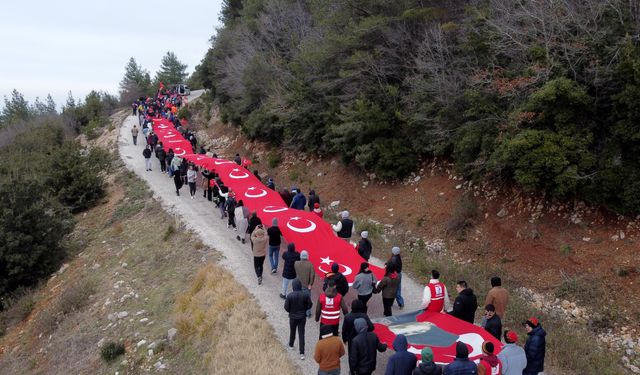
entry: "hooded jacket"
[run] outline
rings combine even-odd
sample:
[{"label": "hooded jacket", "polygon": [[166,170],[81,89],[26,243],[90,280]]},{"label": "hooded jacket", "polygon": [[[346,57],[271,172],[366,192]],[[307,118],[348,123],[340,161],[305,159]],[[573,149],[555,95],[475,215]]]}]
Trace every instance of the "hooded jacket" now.
[{"label": "hooded jacket", "polygon": [[282,274],[283,277],[289,279],[296,279],[295,262],[300,260],[300,254],[295,251],[295,247],[294,243],[289,243],[288,246],[287,251],[282,254],[282,259],[284,260],[284,264]]},{"label": "hooded jacket", "polygon": [[306,319],[306,311],[312,307],[312,302],[309,293],[303,292],[301,283],[298,279],[294,279],[292,283],[292,287],[293,291],[287,295],[284,305],[284,309],[289,313],[289,318],[293,320],[294,319],[300,320],[301,319]]},{"label": "hooded jacket", "polygon": [[354,323],[357,334],[349,346],[349,364],[351,374],[370,373],[376,370],[377,351],[382,352],[386,351],[387,345],[380,342],[380,341],[375,333],[367,331],[367,322],[363,319],[356,319]]},{"label": "hooded jacket", "polygon": [[347,280],[345,276],[341,273],[336,271],[332,271],[334,272],[327,273],[323,285],[323,290],[326,290],[329,280],[334,280],[336,287],[338,291],[343,297],[347,294],[349,289],[349,285]]},{"label": "hooded jacket", "polygon": [[502,374],[502,364],[498,357],[494,355],[486,355],[486,354],[480,357],[480,362],[477,366],[479,375],[492,375],[493,371],[491,370],[494,369],[498,374]]},{"label": "hooded jacket", "polygon": [[428,362],[423,361],[418,365],[416,369],[413,370],[412,375],[442,375],[443,373],[443,369],[432,361],[428,361]]},{"label": "hooded jacket", "polygon": [[297,278],[304,284],[305,288],[314,284],[315,280],[315,273],[313,264],[307,259],[302,259],[295,262],[294,267],[296,274]]},{"label": "hooded jacket", "polygon": [[291,208],[300,210],[304,210],[307,202],[306,203],[306,198],[303,193],[300,190],[293,198],[292,202],[291,203]]},{"label": "hooded jacket", "polygon": [[417,360],[416,356],[408,351],[408,343],[406,337],[402,334],[398,334],[394,340],[393,347],[396,352],[390,357],[386,368],[385,375],[407,375],[411,374],[412,370],[416,368]]},{"label": "hooded jacket", "polygon": [[400,281],[398,277],[396,272],[393,272],[389,275],[384,277],[379,283],[375,289],[375,293],[382,292],[382,297],[388,299],[395,298]]},{"label": "hooded jacket", "polygon": [[350,344],[352,340],[357,334],[354,323],[356,319],[360,318],[364,319],[367,324],[367,329],[370,333],[374,331],[374,326],[367,314],[364,311],[364,306],[363,302],[357,299],[353,299],[351,307],[351,312],[345,315],[343,324],[342,329],[342,341],[346,343]]},{"label": "hooded jacket", "polygon": [[456,346],[456,357],[454,361],[445,367],[443,374],[446,375],[473,375],[477,374],[477,366],[474,362],[469,360],[468,357],[469,352],[466,344],[457,341]]},{"label": "hooded jacket", "polygon": [[[335,297],[338,293],[335,286],[328,286],[323,293],[326,297],[331,298]],[[316,306],[315,317],[316,322],[320,321],[322,313],[321,294],[318,298],[318,301]],[[348,310],[344,298],[341,297],[340,308],[345,316],[348,312]]]},{"label": "hooded jacket", "polygon": [[259,226],[258,225],[251,235],[251,240],[253,244],[252,252],[254,257],[261,257],[266,256],[266,254],[268,239],[266,232],[263,227]]},{"label": "hooded jacket", "polygon": [[474,323],[475,313],[478,307],[477,300],[476,296],[473,294],[473,290],[470,288],[466,288],[460,292],[458,296],[456,297],[451,315],[468,322],[472,324]]},{"label": "hooded jacket", "polygon": [[539,325],[533,329],[528,334],[528,338],[525,344],[524,349],[527,361],[527,365],[523,371],[523,375],[536,374],[544,370],[544,362],[546,347],[546,333],[542,327]]},{"label": "hooded jacket", "polygon": [[502,375],[522,375],[524,369],[526,368],[527,362],[526,354],[522,348],[514,343],[506,343],[503,347],[498,356],[502,363]]}]

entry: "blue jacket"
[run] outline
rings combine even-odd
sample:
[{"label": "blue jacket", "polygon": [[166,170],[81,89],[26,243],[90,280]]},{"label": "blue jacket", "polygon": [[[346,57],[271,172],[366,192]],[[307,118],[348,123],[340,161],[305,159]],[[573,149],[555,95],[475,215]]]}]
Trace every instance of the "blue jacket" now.
[{"label": "blue jacket", "polygon": [[502,375],[522,375],[524,369],[525,369],[527,362],[526,356],[524,350],[519,346],[513,343],[506,343],[498,355],[498,357],[502,363]]},{"label": "blue jacket", "polygon": [[531,331],[528,335],[529,336],[525,344],[524,349],[527,361],[527,365],[523,372],[523,375],[536,374],[543,371],[544,360],[546,348],[546,333],[542,327],[539,325]]},{"label": "blue jacket", "polygon": [[298,192],[294,197],[291,204],[291,208],[300,210],[304,210],[306,205],[306,198],[302,192]]},{"label": "blue jacket", "polygon": [[393,343],[393,348],[397,352],[390,357],[386,368],[385,375],[411,375],[414,368],[416,368],[417,360],[415,355],[407,351],[408,345],[406,337],[400,333],[396,337]]},{"label": "blue jacket", "polygon": [[467,358],[456,358],[453,362],[446,366],[443,373],[445,375],[477,375],[477,365],[472,361]]}]

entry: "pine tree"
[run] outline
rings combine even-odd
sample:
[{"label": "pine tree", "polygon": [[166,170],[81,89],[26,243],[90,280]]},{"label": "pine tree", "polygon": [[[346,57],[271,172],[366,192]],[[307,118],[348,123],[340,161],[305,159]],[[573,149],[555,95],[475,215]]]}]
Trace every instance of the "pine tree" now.
[{"label": "pine tree", "polygon": [[123,103],[127,103],[132,102],[136,98],[143,95],[150,94],[151,81],[149,72],[143,69],[142,66],[138,65],[134,57],[131,57],[125,68],[125,74],[120,84],[120,101]]},{"label": "pine tree", "polygon": [[28,101],[25,100],[23,94],[14,89],[11,94],[11,100],[5,97],[4,100],[4,108],[2,111],[2,122],[5,124],[11,124],[15,123],[19,121],[24,121],[30,118],[32,114],[30,110]]},{"label": "pine tree", "polygon": [[155,81],[156,87],[161,81],[165,87],[180,83],[184,83],[188,75],[186,71],[187,65],[181,63],[173,52],[169,51],[162,59],[160,68],[156,74]]}]

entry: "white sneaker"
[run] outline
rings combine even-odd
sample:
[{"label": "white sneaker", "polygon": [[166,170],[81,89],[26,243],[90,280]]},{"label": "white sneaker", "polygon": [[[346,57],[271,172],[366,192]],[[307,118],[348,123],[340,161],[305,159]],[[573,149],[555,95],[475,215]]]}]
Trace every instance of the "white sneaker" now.
[{"label": "white sneaker", "polygon": [[302,353],[302,355],[300,355],[300,359],[303,360],[305,359],[305,357]]}]

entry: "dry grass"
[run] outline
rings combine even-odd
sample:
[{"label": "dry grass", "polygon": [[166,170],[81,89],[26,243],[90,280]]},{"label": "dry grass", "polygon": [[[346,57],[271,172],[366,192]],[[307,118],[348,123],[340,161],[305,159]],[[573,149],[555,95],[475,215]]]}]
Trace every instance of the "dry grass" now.
[{"label": "dry grass", "polygon": [[176,304],[176,326],[179,332],[181,345],[192,345],[202,352],[208,374],[223,374],[234,373],[241,374],[262,373],[295,374],[296,370],[289,361],[281,345],[276,344],[273,330],[266,321],[264,315],[244,288],[239,289],[231,274],[213,264],[209,264],[199,270],[189,290],[178,298]]}]

